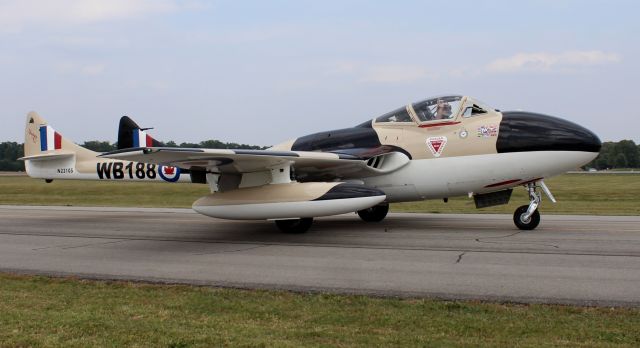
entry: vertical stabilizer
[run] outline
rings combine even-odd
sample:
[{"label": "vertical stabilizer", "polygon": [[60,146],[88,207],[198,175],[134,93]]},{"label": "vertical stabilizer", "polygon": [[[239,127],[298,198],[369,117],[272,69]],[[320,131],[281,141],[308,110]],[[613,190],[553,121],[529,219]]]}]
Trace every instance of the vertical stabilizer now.
[{"label": "vertical stabilizer", "polygon": [[25,158],[41,155],[70,154],[75,154],[77,158],[96,158],[97,153],[82,147],[65,138],[51,126],[38,114],[32,111],[28,113],[26,121],[25,133],[24,150]]},{"label": "vertical stabilizer", "polygon": [[81,163],[89,163],[89,166],[96,161],[97,153],[82,147],[65,138],[34,111],[27,114],[25,132],[24,151],[24,155],[25,168],[29,176],[36,178],[45,178],[49,183],[52,179],[63,178],[72,178],[78,171],[78,165]]},{"label": "vertical stabilizer", "polygon": [[122,149],[144,147],[161,147],[165,145],[158,141],[146,132],[149,129],[142,129],[137,123],[127,116],[122,116],[119,123],[118,138],[118,149]]}]

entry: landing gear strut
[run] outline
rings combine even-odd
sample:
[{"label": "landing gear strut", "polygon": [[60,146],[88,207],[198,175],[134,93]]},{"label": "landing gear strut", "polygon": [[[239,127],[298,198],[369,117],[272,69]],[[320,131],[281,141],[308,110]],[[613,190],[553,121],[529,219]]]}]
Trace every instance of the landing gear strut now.
[{"label": "landing gear strut", "polygon": [[313,218],[301,218],[299,219],[277,220],[275,222],[276,225],[282,232],[292,234],[298,234],[307,232],[311,226],[313,222]]},{"label": "landing gear strut", "polygon": [[530,201],[529,205],[520,206],[514,213],[513,219],[516,226],[522,230],[533,230],[540,224],[540,214],[538,210],[541,202],[541,194],[535,190],[539,187],[544,191],[551,201],[555,203],[555,199],[547,187],[541,179],[540,181],[528,183],[525,187],[528,192]]},{"label": "landing gear strut", "polygon": [[389,206],[388,203],[383,203],[370,208],[358,211],[357,213],[363,221],[368,222],[379,222],[383,220],[386,216],[389,210]]}]

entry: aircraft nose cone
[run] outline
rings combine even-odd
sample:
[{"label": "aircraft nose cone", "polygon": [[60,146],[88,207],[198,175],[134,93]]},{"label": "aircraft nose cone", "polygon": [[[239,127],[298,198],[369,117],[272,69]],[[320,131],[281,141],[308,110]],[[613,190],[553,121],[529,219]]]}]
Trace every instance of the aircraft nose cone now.
[{"label": "aircraft nose cone", "polygon": [[532,151],[577,151],[599,153],[601,146],[601,142],[597,135],[582,126],[566,120],[550,116],[525,112],[503,112],[503,118],[501,122],[497,142],[497,149],[499,153]]}]

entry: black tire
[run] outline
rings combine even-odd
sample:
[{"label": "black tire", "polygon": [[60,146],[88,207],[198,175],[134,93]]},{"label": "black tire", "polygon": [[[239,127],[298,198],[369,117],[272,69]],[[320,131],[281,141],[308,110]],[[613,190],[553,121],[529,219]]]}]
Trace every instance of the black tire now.
[{"label": "black tire", "polygon": [[279,220],[274,221],[276,225],[280,230],[282,232],[292,234],[299,234],[307,232],[311,226],[313,222],[313,218],[300,218],[302,219]]},{"label": "black tire", "polygon": [[523,205],[516,209],[514,213],[513,219],[515,224],[519,229],[524,230],[533,230],[539,225],[540,221],[540,212],[536,209],[528,221],[523,221],[521,217],[526,213],[528,209],[528,205]]},{"label": "black tire", "polygon": [[362,210],[357,212],[361,219],[366,222],[379,222],[384,220],[389,210],[389,204],[380,204],[367,209]]}]

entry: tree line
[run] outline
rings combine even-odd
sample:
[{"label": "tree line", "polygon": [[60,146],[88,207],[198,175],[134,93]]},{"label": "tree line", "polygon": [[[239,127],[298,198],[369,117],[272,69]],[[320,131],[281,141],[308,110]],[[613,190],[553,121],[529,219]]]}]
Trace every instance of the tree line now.
[{"label": "tree line", "polygon": [[[585,169],[594,168],[599,170],[623,168],[640,168],[640,145],[638,145],[632,140],[623,140],[618,142],[604,142],[599,155],[595,160],[585,166]],[[23,156],[23,147],[21,143],[13,142],[2,142],[0,145],[0,171],[24,171],[24,165],[22,161],[16,160]],[[208,140],[197,143],[189,143],[185,142],[178,144],[173,141],[166,142],[166,147],[195,148],[245,149],[264,149],[265,147],[243,144],[222,142],[217,140]],[[117,149],[117,144],[106,141],[85,141],[81,146],[97,152],[105,152],[112,151]]]},{"label": "tree line", "polygon": [[622,168],[640,168],[640,145],[635,144],[634,140],[622,140],[618,142],[603,142],[600,153],[597,158],[585,167],[590,168],[594,168],[600,170]]},{"label": "tree line", "polygon": [[[17,159],[24,156],[23,147],[23,143],[11,142],[2,142],[0,145],[0,171],[24,171],[24,163]],[[218,140],[208,140],[197,143],[189,143],[185,142],[178,144],[174,141],[170,141],[164,144],[168,147],[191,148],[207,148],[230,149],[265,149],[266,147],[244,144],[222,142]],[[117,143],[111,143],[107,141],[97,141],[87,141],[79,145],[88,149],[102,153],[117,150]]]}]

